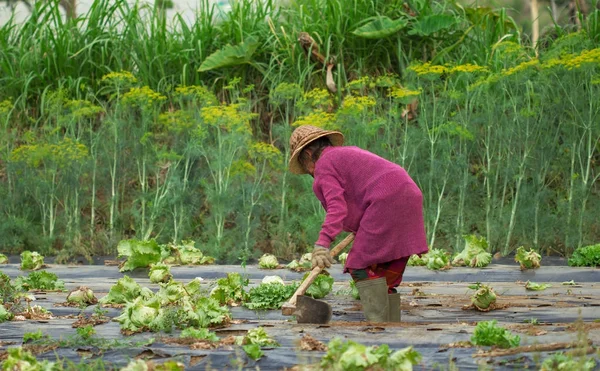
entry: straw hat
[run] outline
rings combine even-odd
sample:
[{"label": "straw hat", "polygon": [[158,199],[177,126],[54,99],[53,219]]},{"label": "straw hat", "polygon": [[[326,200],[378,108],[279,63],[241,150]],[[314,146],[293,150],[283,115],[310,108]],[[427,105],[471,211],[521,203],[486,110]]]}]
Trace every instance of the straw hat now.
[{"label": "straw hat", "polygon": [[341,146],[345,140],[342,132],[326,130],[313,126],[307,125],[303,125],[294,130],[290,138],[290,149],[292,154],[289,163],[289,169],[292,173],[299,174],[305,174],[306,172],[298,160],[298,158],[303,148],[315,140],[322,137],[327,136],[331,142],[333,146]]}]

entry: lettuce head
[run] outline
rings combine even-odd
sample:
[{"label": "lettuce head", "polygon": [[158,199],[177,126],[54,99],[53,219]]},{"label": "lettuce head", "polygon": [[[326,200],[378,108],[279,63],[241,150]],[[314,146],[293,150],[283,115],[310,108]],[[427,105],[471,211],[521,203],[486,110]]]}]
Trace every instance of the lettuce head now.
[{"label": "lettuce head", "polygon": [[23,251],[21,254],[21,270],[38,270],[42,268],[44,264],[44,257],[37,252]]},{"label": "lettuce head", "polygon": [[274,255],[270,254],[265,254],[260,258],[258,263],[260,268],[267,269],[276,269],[279,265],[279,263],[277,259]]},{"label": "lettuce head", "polygon": [[97,303],[98,301],[94,294],[92,290],[85,286],[81,286],[73,290],[69,293],[67,297],[67,302],[76,304],[81,305],[92,305]]},{"label": "lettuce head", "polygon": [[155,283],[165,283],[172,279],[172,274],[170,273],[170,269],[168,265],[161,263],[155,263],[157,264],[152,264],[150,268],[149,275],[150,282]]},{"label": "lettuce head", "polygon": [[515,261],[519,263],[522,270],[527,269],[532,269],[539,268],[541,260],[541,255],[532,249],[528,251],[522,246],[517,249],[515,257]]},{"label": "lettuce head", "polygon": [[103,304],[124,304],[132,301],[142,294],[142,289],[140,285],[131,278],[125,275],[125,276],[117,281],[116,284],[111,287],[109,293],[98,301]]}]

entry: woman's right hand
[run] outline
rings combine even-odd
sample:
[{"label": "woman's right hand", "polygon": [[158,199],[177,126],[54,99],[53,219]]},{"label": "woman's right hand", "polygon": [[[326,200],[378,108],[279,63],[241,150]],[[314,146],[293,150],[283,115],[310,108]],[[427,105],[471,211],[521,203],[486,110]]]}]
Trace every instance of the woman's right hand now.
[{"label": "woman's right hand", "polygon": [[312,264],[312,269],[318,266],[320,269],[332,267],[331,266],[334,262],[334,261],[330,254],[329,250],[323,246],[315,245],[314,249],[313,249],[311,262]]}]

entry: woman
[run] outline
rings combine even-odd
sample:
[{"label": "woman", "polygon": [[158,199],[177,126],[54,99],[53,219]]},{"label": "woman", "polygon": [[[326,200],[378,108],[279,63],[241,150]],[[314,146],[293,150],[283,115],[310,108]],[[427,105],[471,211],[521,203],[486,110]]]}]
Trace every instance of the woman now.
[{"label": "woman", "polygon": [[400,322],[400,297],[395,288],[400,284],[409,257],[414,254],[422,254],[428,252],[422,210],[422,192],[402,167],[358,147],[342,146],[344,138],[341,132],[324,130],[313,126],[306,125],[296,128],[290,139],[291,157],[289,163],[290,172],[298,174],[309,174],[314,177],[313,190],[326,211],[326,217],[312,253],[312,265],[323,268],[330,267],[333,262],[328,249],[331,243],[342,230],[355,233],[355,239],[344,268],[344,272],[349,272],[356,284],[366,318],[374,322]]}]

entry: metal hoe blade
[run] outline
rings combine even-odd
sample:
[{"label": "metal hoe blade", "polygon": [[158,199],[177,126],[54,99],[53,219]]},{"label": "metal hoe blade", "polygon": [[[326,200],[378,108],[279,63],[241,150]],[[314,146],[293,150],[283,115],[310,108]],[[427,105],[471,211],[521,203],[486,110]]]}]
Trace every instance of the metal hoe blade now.
[{"label": "metal hoe blade", "polygon": [[332,314],[332,309],[330,305],[322,301],[317,300],[305,295],[301,295],[297,297],[296,308],[294,314],[296,317],[298,323],[326,324],[331,320]]}]

